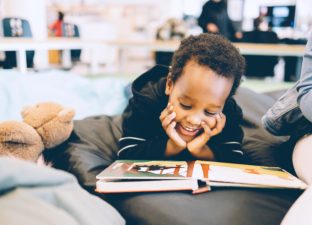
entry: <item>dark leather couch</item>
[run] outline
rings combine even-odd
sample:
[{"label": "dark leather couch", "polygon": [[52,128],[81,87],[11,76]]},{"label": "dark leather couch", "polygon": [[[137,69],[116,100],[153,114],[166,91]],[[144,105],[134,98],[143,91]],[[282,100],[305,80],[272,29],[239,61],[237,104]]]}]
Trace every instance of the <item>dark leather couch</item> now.
[{"label": "dark leather couch", "polygon": [[[290,207],[302,192],[295,190],[245,189],[232,188],[217,188],[212,191],[195,196],[188,192],[139,193],[125,194],[98,195],[102,198],[110,202],[121,214],[126,220],[128,225],[158,225],[162,224],[197,225],[226,225],[231,224],[238,225],[264,225],[274,225],[279,224]],[[118,148],[116,144],[118,139],[121,135],[120,124],[120,117],[99,116],[76,121],[74,131],[69,141],[55,149],[46,152],[46,157],[58,168],[66,170],[76,175],[81,185],[90,192],[94,193],[96,175],[116,159],[116,153]],[[260,123],[261,117],[281,93],[259,94],[241,87],[236,96],[238,103],[242,106],[244,113],[244,121],[242,125],[245,133],[243,147],[251,162],[249,163],[265,165],[281,165],[291,170],[289,162],[291,145],[280,144],[286,141],[287,137],[273,137],[263,129]]]}]

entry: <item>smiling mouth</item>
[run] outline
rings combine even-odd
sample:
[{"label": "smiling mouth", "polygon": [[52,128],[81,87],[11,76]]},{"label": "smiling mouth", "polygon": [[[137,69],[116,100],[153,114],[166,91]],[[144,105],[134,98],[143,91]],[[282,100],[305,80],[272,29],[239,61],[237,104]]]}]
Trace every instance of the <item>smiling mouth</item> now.
[{"label": "smiling mouth", "polygon": [[195,128],[185,127],[180,124],[177,125],[177,130],[183,135],[192,137],[196,136],[201,129],[202,128]]}]

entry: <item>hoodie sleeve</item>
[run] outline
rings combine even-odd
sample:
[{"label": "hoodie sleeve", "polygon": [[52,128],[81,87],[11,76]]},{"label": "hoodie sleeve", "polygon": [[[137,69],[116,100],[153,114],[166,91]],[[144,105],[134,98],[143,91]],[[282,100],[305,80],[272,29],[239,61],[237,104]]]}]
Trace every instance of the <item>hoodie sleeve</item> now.
[{"label": "hoodie sleeve", "polygon": [[159,109],[159,103],[155,102],[150,99],[144,99],[140,96],[138,97],[133,97],[129,102],[128,106],[123,114],[123,137],[119,141],[119,150],[117,154],[120,159],[165,159],[165,151],[168,138],[161,126],[159,118],[160,113],[158,107]]},{"label": "hoodie sleeve", "polygon": [[245,160],[244,152],[242,150],[243,131],[240,126],[243,116],[241,108],[237,104],[234,99],[230,98],[228,101],[223,111],[226,117],[226,124],[222,132],[218,135],[213,138],[208,142],[208,146],[211,148],[215,155],[216,161],[232,162],[239,163],[243,163]]}]

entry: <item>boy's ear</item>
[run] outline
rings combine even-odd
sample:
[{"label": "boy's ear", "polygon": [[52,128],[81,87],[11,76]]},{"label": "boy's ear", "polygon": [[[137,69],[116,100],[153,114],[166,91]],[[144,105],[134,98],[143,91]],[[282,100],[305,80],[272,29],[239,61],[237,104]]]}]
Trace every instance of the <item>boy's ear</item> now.
[{"label": "boy's ear", "polygon": [[171,78],[170,77],[170,73],[167,78],[166,85],[165,93],[166,95],[170,95],[173,87],[173,82]]}]

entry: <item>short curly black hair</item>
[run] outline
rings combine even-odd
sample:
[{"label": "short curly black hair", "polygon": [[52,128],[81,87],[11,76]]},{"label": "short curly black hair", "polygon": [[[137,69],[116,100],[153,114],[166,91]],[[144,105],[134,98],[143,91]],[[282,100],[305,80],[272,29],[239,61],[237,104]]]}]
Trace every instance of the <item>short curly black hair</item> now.
[{"label": "short curly black hair", "polygon": [[204,33],[196,36],[190,36],[182,41],[179,47],[175,52],[173,56],[169,77],[174,82],[180,77],[186,64],[191,60],[193,60],[200,65],[208,67],[219,75],[226,78],[233,79],[233,85],[229,97],[234,95],[240,83],[241,78],[245,71],[245,61],[243,56],[241,56],[237,48],[233,46],[231,42],[219,35],[213,34]]}]

